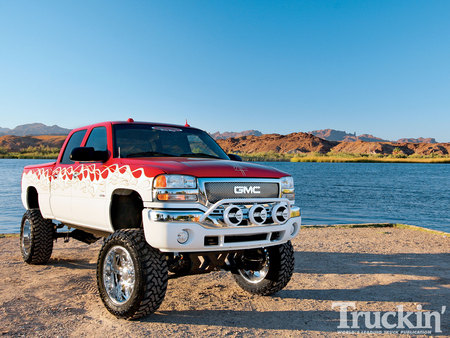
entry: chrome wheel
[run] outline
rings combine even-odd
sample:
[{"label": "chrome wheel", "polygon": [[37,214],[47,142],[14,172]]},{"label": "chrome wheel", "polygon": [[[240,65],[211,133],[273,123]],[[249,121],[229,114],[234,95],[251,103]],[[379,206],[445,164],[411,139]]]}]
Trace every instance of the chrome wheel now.
[{"label": "chrome wheel", "polygon": [[29,254],[31,246],[31,224],[29,220],[27,219],[26,219],[23,224],[22,235],[21,243],[23,251],[27,255]]},{"label": "chrome wheel", "polygon": [[135,267],[130,254],[127,249],[121,246],[113,246],[107,253],[103,266],[103,282],[107,293],[112,302],[118,305],[126,303],[130,298],[133,292],[135,285]]},{"label": "chrome wheel", "polygon": [[265,254],[263,267],[259,270],[252,270],[238,269],[238,273],[240,274],[243,279],[250,283],[255,284],[259,283],[260,282],[265,279],[269,271],[269,256],[268,252],[265,248],[264,250],[264,254]]}]

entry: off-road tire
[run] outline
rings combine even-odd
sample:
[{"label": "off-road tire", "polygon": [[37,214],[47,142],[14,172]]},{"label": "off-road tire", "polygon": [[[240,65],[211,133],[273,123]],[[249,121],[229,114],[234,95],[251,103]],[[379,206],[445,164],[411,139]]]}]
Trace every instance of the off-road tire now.
[{"label": "off-road tire", "polygon": [[263,295],[265,296],[273,294],[284,288],[290,280],[294,271],[294,264],[295,264],[293,247],[290,241],[283,244],[266,248],[269,259],[269,269],[265,278],[257,283],[252,283],[246,280],[237,270],[232,271],[234,279],[242,289],[252,294]]},{"label": "off-road tire", "polygon": [[[145,239],[143,229],[123,229],[115,232],[106,238],[100,251],[97,264],[97,284],[100,296],[106,308],[114,315],[119,318],[134,319],[149,315],[158,309],[164,299],[167,287],[168,279],[168,269],[165,257],[160,251],[150,246]],[[116,304],[109,296],[105,286],[103,275],[104,263],[108,252],[112,248],[118,246],[127,250],[131,257],[134,267],[134,288],[128,300],[122,304]]]},{"label": "off-road tire", "polygon": [[[33,264],[46,264],[49,260],[51,256],[53,248],[54,232],[54,226],[51,220],[44,219],[39,209],[31,209],[26,211],[22,218],[20,236],[20,246],[23,259],[26,263]],[[24,227],[26,228],[25,232],[27,233],[24,239]]]}]

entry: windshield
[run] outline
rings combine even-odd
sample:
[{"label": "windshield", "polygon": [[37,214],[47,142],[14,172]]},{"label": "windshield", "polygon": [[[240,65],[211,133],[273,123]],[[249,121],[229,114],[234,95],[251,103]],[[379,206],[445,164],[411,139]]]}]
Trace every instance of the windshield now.
[{"label": "windshield", "polygon": [[145,124],[118,124],[113,126],[114,130],[114,157],[128,158],[137,157],[195,157],[225,159],[229,159],[225,152],[219,146],[206,132],[196,129],[180,127],[173,127]]}]

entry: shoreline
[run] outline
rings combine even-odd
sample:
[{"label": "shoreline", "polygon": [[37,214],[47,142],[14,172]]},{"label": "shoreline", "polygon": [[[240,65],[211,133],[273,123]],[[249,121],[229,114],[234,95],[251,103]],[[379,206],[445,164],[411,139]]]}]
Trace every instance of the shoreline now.
[{"label": "shoreline", "polygon": [[[351,157],[353,156],[346,157],[326,156],[328,155],[320,156],[307,156],[297,157],[283,156],[286,154],[280,154],[280,157],[275,157],[253,156],[250,154],[238,154],[242,157],[243,161],[252,162],[279,162],[302,163],[405,163],[444,164],[450,164],[450,157],[438,157],[424,158],[420,157],[414,158],[408,157],[404,158],[388,157],[377,157],[363,156]],[[5,155],[0,155],[0,159],[43,159],[56,161],[56,157],[52,155],[46,156],[23,154],[20,154],[11,156]]]},{"label": "shoreline", "polygon": [[335,154],[318,154],[314,153],[301,156],[297,156],[290,154],[238,154],[244,161],[255,162],[280,162],[303,163],[307,162],[322,163],[431,163],[450,164],[450,156],[400,156],[400,157],[389,155],[381,155],[355,154],[341,154],[343,155]]},{"label": "shoreline", "polygon": [[[397,223],[352,223],[348,224],[327,224],[305,225],[301,225],[302,229],[316,229],[332,228],[336,229],[343,228],[341,229],[362,228],[389,228],[406,229],[436,234],[450,237],[450,232],[441,231],[427,228],[419,226]],[[0,238],[19,237],[20,233],[0,233]]]}]

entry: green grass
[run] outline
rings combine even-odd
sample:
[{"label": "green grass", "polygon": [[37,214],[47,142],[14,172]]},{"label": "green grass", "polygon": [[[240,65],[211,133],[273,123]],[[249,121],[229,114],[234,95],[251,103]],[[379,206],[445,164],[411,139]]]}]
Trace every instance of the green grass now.
[{"label": "green grass", "polygon": [[[288,154],[272,152],[261,152],[257,153],[239,153],[244,161],[277,162],[324,162],[341,163],[345,162],[354,163],[376,163],[380,162],[389,163],[450,163],[450,155],[440,156],[434,154],[426,156],[414,154],[409,156],[404,154],[396,153],[392,155],[374,154],[337,153],[332,152],[325,154],[315,152],[303,154]],[[59,148],[56,148],[40,146],[41,147],[29,147],[17,152],[12,152],[0,146],[0,158],[27,159],[57,159],[59,152]]]},{"label": "green grass", "polygon": [[261,152],[257,153],[241,153],[237,155],[241,156],[244,161],[250,161],[271,162],[287,162],[291,161],[294,156],[294,154],[287,154],[272,152]]},{"label": "green grass", "polygon": [[393,157],[387,156],[383,157],[371,156],[351,156],[347,157],[343,156],[335,156],[331,155],[323,156],[308,156],[294,157],[291,160],[291,162],[317,162],[346,163],[412,163],[450,163],[450,157],[435,158],[419,157]]},{"label": "green grass", "polygon": [[404,224],[386,223],[367,223],[365,224],[347,224],[325,225],[302,225],[301,228],[304,229],[309,229],[332,228],[388,228],[407,229],[416,231],[420,231],[440,235],[446,236],[450,236],[450,234],[442,231],[434,230],[417,226]]},{"label": "green grass", "polygon": [[60,149],[46,146],[40,146],[38,147],[29,147],[17,152],[12,152],[0,146],[0,158],[19,159],[57,159]]},{"label": "green grass", "polygon": [[326,154],[316,152],[301,154],[282,154],[274,152],[261,152],[257,153],[240,153],[239,156],[241,156],[244,161],[279,162],[318,162],[347,163],[376,163],[380,162],[389,163],[450,163],[450,155],[441,156],[434,154],[425,156],[414,154],[409,156],[402,153],[395,153],[391,155],[376,154],[342,153],[335,153],[331,152]]}]

